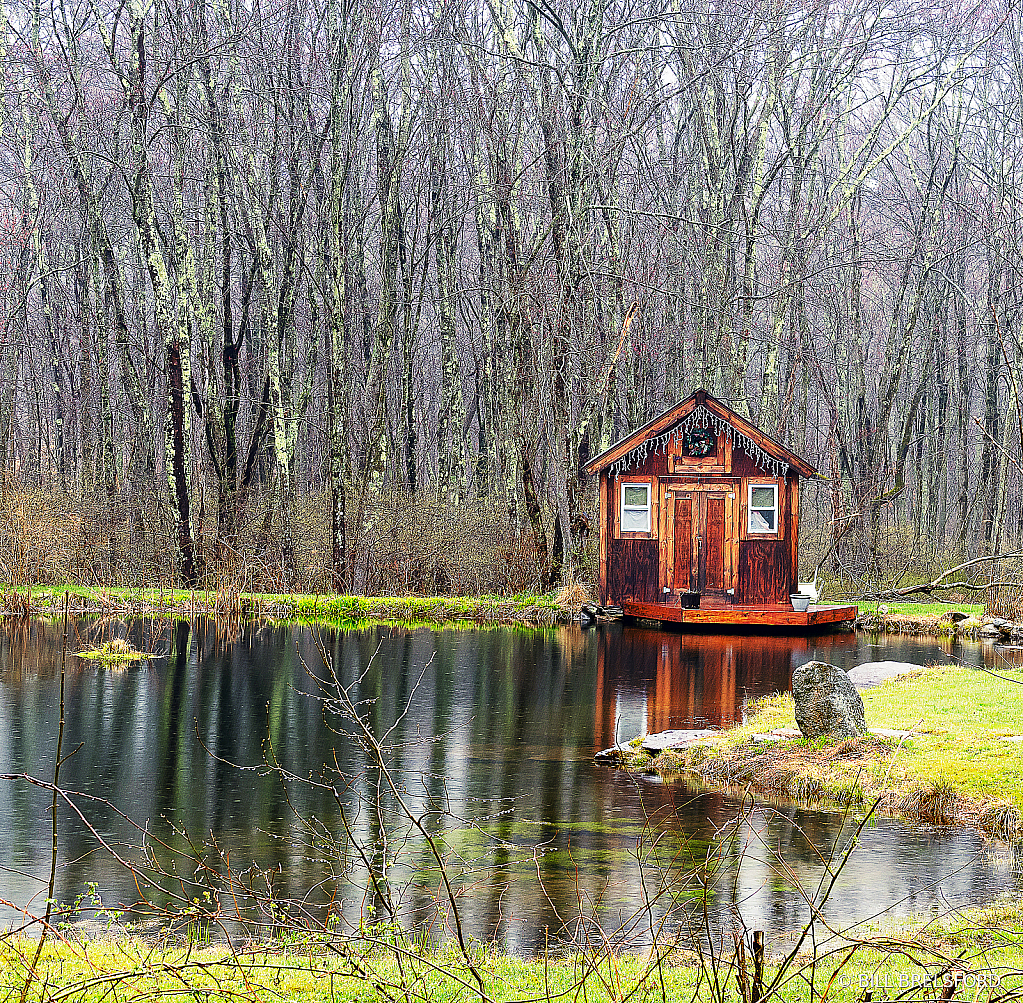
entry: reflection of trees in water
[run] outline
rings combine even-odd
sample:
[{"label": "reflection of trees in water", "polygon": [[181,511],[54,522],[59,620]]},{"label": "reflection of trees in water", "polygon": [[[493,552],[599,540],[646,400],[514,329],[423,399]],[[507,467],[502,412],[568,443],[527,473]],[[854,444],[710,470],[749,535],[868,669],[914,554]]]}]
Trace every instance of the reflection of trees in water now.
[{"label": "reflection of trees in water", "polygon": [[[792,666],[811,657],[818,642],[791,636],[731,636],[716,634],[689,634],[651,628],[625,626],[598,631],[595,742],[602,747],[634,735],[615,735],[616,718],[630,701],[640,710],[629,718],[640,717],[646,733],[656,733],[671,728],[727,726],[741,719],[746,699],[790,688]],[[829,641],[829,646],[855,646],[854,635],[838,635]]]},{"label": "reflection of trees in water", "polygon": [[[657,873],[682,896],[740,807],[730,796],[653,784],[594,766],[591,755],[614,729],[606,711],[618,693],[645,693],[650,730],[703,721],[724,723],[740,710],[745,695],[787,687],[792,666],[806,655],[788,639],[697,637],[637,628],[550,632],[377,630],[322,634],[340,680],[354,690],[379,738],[401,717],[388,741],[388,762],[416,812],[435,810],[430,822],[446,846],[451,872],[466,890],[461,900],[468,930],[523,950],[542,946],[545,927],[554,935],[584,908],[610,922],[634,908]],[[230,644],[209,623],[131,626],[135,646],[166,653],[145,666],[115,672],[91,665],[69,675],[66,747],[84,746],[66,765],[66,786],[106,796],[133,818],[166,835],[168,817],[200,840],[214,831],[239,870],[253,861],[278,871],[278,895],[321,903],[335,893],[338,871],[349,867],[348,910],[351,919],[363,909],[366,876],[340,845],[331,872],[316,858],[326,847],[300,821],[314,819],[325,834],[342,834],[338,806],[324,789],[297,783],[285,786],[268,771],[235,769],[262,765],[270,750],[296,775],[320,778],[327,762],[355,781],[344,793],[354,838],[369,848],[372,868],[382,873],[384,837],[399,846],[402,821],[371,811],[373,779],[364,752],[342,730],[326,727],[323,703],[313,696],[324,667],[309,630],[245,627]],[[719,850],[714,917],[728,925],[732,883],[749,914],[768,930],[796,925],[806,914],[792,880],[772,854],[778,851],[806,882],[819,872],[818,850],[837,839],[842,821],[821,812],[764,815],[766,849],[751,833],[737,832]],[[969,832],[927,839],[894,823],[878,823],[849,871],[860,884],[842,889],[834,908],[871,909],[886,897],[925,896],[926,875],[963,867],[945,886],[966,898],[1009,881],[991,860],[970,860],[979,844]],[[0,736],[3,771],[45,774],[54,736],[59,632],[43,630],[0,640]],[[38,830],[46,799],[23,786],[0,787],[0,859],[42,873],[47,846]],[[136,897],[130,879],[62,817],[60,899],[68,901],[90,881],[98,881],[109,904]],[[421,926],[434,922],[439,874],[420,841],[410,840],[389,872],[404,924]],[[115,841],[137,845],[139,835],[111,813],[96,809],[97,826]],[[8,877],[4,897],[27,899],[31,886]],[[667,909],[667,893],[654,911]]]}]

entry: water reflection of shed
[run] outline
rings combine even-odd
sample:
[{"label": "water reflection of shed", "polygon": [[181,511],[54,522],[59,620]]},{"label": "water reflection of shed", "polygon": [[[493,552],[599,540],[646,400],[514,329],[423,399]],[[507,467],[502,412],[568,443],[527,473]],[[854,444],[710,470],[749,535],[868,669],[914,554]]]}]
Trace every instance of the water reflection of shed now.
[{"label": "water reflection of shed", "polygon": [[602,603],[622,605],[626,614],[680,623],[789,627],[809,627],[855,618],[856,608],[815,606],[805,613],[795,613],[788,598],[796,589],[800,477],[819,477],[812,466],[702,389],[594,458],[585,468],[588,474],[599,474],[600,520],[599,588]]},{"label": "water reflection of shed", "polygon": [[[726,726],[740,720],[746,698],[790,689],[792,668],[806,660],[814,642],[802,637],[696,634],[668,632],[652,628],[626,626],[620,629],[604,629],[598,634],[595,724],[594,742],[600,749],[641,732],[652,734],[672,728]],[[855,635],[839,634],[829,640],[832,645],[856,645]]]}]

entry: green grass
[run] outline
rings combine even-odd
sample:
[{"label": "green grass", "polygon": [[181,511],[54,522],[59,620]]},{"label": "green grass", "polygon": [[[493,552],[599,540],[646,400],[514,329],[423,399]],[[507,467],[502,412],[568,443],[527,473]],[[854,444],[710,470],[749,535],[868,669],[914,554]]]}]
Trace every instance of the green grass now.
[{"label": "green grass", "polygon": [[[931,602],[925,603],[884,603],[870,602],[859,605],[859,626],[864,630],[915,634],[948,635],[959,633],[972,633],[978,626],[986,608],[981,604]],[[967,614],[967,618],[957,622],[943,615],[954,610]]]},{"label": "green grass", "polygon": [[[290,945],[246,946],[237,953],[225,945],[163,945],[127,935],[109,935],[93,940],[48,941],[26,998],[30,1000],[129,1001],[176,998],[244,1002],[269,999],[306,1003],[417,999],[429,1003],[479,999],[472,972],[453,947],[424,951],[405,943],[398,966],[396,951],[359,940],[332,939],[329,950],[320,940],[296,938]],[[784,971],[775,999],[797,1003],[826,997],[839,1003],[852,1003],[873,986],[875,998],[891,998],[910,986],[941,975],[953,959],[962,971],[997,984],[999,996],[1023,985],[1022,918],[1018,901],[1002,902],[933,917],[873,920],[849,931],[862,942],[853,950],[848,939],[801,955]],[[667,952],[655,963],[649,951],[620,954],[601,948],[562,957],[518,958],[473,944],[474,965],[483,979],[486,998],[494,1001],[576,999],[597,1003],[610,1001],[680,999],[712,1002],[738,999],[730,945],[721,944],[722,956],[715,965],[687,950]],[[0,946],[0,991],[6,999],[18,999],[36,944],[8,937]],[[768,942],[767,983],[775,976],[791,940]],[[712,966],[720,979],[723,997],[711,991]],[[960,998],[978,998],[981,994],[967,984]],[[935,998],[933,987],[905,998]]]},{"label": "green grass", "polygon": [[106,663],[113,663],[142,660],[146,658],[146,654],[133,648],[131,644],[123,639],[118,638],[104,642],[97,648],[74,652],[78,657],[86,659],[100,661]]},{"label": "green grass", "polygon": [[[892,741],[860,740],[836,754],[837,742],[812,744],[802,739],[760,747],[752,781],[770,789],[783,777],[788,790],[817,786],[832,796],[825,799],[869,802],[887,792],[890,805],[912,803],[911,795],[942,793],[948,795],[962,821],[982,821],[995,804],[1023,813],[1023,742],[1003,741],[1006,737],[1023,735],[1023,676],[951,665],[927,668],[889,680],[862,693],[868,727],[912,731],[917,734],[900,745]],[[796,726],[791,693],[761,700],[745,723],[725,733],[712,755],[749,762],[752,735]],[[853,785],[858,786],[858,797],[848,797]]]},{"label": "green grass", "polygon": [[867,720],[873,727],[911,729],[921,733],[899,765],[916,786],[949,782],[965,796],[976,799],[1005,801],[1023,810],[1023,743],[1002,741],[1006,736],[1023,736],[1023,678],[1014,681],[980,670],[956,666],[927,669],[914,677],[892,679],[863,694]]},{"label": "green grass", "polygon": [[[313,944],[307,948],[247,950],[234,956],[225,946],[193,948],[155,948],[145,941],[127,938],[95,940],[85,945],[49,943],[44,950],[29,1000],[42,1000],[61,993],[82,1001],[154,999],[164,997],[243,1001],[272,999],[290,1001],[359,1001],[416,999],[438,1003],[476,999],[474,975],[453,949],[429,952],[406,950],[398,964],[395,953],[356,942],[334,941],[340,951],[325,951]],[[577,991],[594,1003],[616,1000],[646,984],[652,990],[661,983],[657,974],[637,956],[617,956],[526,959],[477,950],[476,968],[483,977],[487,997],[496,1001],[572,998]],[[16,1000],[25,972],[25,956],[31,957],[33,945],[23,943],[0,949],[0,993]],[[665,964],[662,969],[669,1000],[693,984],[692,968]]]},{"label": "green grass", "polygon": [[984,613],[984,604],[932,602],[909,602],[889,603],[866,602],[862,601],[858,603],[861,615],[876,612],[878,606],[886,606],[890,615],[909,616],[939,616],[950,611],[961,611],[965,613],[980,616]]},{"label": "green grass", "polygon": [[[294,593],[231,593],[194,590],[63,585],[24,587],[9,590],[6,596],[16,598],[23,612],[44,615],[62,612],[66,600],[73,612],[82,609],[154,615],[187,615],[206,613],[241,616],[246,619],[270,619],[295,622],[325,622],[353,626],[373,622],[460,626],[512,623],[547,625],[564,619],[569,612],[559,607],[553,595],[521,594],[509,596],[487,595],[467,597],[431,596],[365,596]],[[983,605],[943,603],[889,603],[887,617],[934,618],[951,609],[980,616],[983,612]],[[879,603],[861,603],[860,615],[874,614]]]},{"label": "green grass", "polygon": [[486,595],[469,597],[365,596],[318,594],[229,593],[171,589],[92,588],[69,585],[13,589],[7,595],[23,606],[23,612],[41,615],[63,612],[66,603],[70,610],[114,611],[142,615],[212,614],[250,619],[268,619],[304,622],[320,621],[346,625],[382,622],[409,624],[469,624],[514,623],[547,625],[565,616],[552,595],[521,594],[510,596]]}]

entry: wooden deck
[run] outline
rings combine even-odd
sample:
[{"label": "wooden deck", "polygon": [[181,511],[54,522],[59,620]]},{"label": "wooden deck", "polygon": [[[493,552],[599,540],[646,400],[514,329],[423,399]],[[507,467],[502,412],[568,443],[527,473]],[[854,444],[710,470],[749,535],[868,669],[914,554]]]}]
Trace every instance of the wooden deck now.
[{"label": "wooden deck", "polygon": [[641,618],[700,629],[720,628],[796,632],[824,629],[832,625],[856,619],[859,607],[848,605],[811,605],[805,613],[792,610],[791,604],[744,606],[709,601],[705,598],[698,609],[685,609],[677,605],[628,601],[622,603],[625,617]]}]

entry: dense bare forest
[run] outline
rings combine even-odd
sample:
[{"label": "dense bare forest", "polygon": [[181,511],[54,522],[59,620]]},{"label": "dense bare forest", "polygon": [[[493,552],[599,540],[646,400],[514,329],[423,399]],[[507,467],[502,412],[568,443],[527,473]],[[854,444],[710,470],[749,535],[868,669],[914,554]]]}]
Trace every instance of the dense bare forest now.
[{"label": "dense bare forest", "polygon": [[814,464],[829,480],[804,498],[806,546],[851,572],[910,567],[1016,547],[1023,532],[1021,369],[1023,288],[1023,15],[1014,3],[819,3],[464,0],[376,5],[360,0],[192,3],[142,0],[39,3],[3,5],[0,411],[5,576],[10,580],[145,581],[254,587],[423,591],[532,588],[586,573],[595,493],[580,466],[626,432],[702,385]]}]

